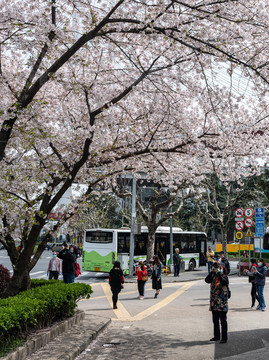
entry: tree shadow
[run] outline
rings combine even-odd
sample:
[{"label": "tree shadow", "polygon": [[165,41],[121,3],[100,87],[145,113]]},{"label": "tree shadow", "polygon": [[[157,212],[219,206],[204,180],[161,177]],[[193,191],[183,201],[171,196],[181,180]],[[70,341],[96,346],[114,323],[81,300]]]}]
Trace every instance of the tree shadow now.
[{"label": "tree shadow", "polygon": [[143,355],[143,359],[168,358],[172,360],[175,359],[192,359],[206,360],[212,356],[212,345],[214,348],[214,359],[222,359],[233,360],[238,355],[254,351],[257,351],[265,357],[256,357],[253,353],[253,358],[264,359],[268,358],[269,342],[269,329],[257,329],[242,331],[237,331],[228,333],[228,341],[225,345],[218,342],[211,343],[207,338],[199,340],[191,339],[187,341],[183,339],[184,327],[178,329],[177,333],[173,334],[167,334],[161,331],[155,332],[143,329],[136,323],[124,323],[129,326],[121,327],[118,322],[112,322],[103,334],[98,337],[97,342],[91,353],[93,356],[95,351],[101,356],[99,351],[106,343],[117,344],[116,348],[111,348],[109,355],[109,359],[116,359],[119,354],[124,354],[123,358],[130,359],[136,359],[142,350]]}]

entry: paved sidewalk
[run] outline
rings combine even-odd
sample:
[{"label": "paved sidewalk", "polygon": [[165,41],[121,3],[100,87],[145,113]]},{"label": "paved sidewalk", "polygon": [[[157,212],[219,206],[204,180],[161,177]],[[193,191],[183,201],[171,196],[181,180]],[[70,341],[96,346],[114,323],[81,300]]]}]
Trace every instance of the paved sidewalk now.
[{"label": "paved sidewalk", "polygon": [[[12,360],[44,360],[48,359],[53,360],[74,360],[79,354],[83,352],[102,330],[104,330],[111,320],[110,318],[103,317],[94,315],[87,311],[87,306],[80,306],[81,310],[85,311],[85,319],[60,335],[39,350],[27,357],[27,351],[21,351],[20,355],[9,356],[5,359]],[[193,281],[205,278],[208,273],[207,271],[207,267],[201,267],[193,271],[188,271],[180,273],[179,277],[175,277],[171,274],[162,276],[162,283],[176,283]],[[126,283],[137,283],[137,277],[124,279]],[[230,275],[236,275],[237,271],[234,264],[233,264]],[[105,283],[109,282],[106,278]],[[52,331],[50,328],[48,331]]]},{"label": "paved sidewalk", "polygon": [[[174,277],[174,275],[172,274],[166,275],[162,275],[162,283],[184,282],[199,280],[200,280],[206,277],[208,273],[207,266],[203,266],[198,268],[193,271],[189,271],[181,272],[178,277]],[[237,262],[230,262],[231,267],[231,271],[229,275],[229,276],[238,274],[238,271],[236,267],[237,266]],[[137,282],[137,277],[135,276],[131,278],[127,277],[126,276],[125,281],[127,283],[133,283]]]}]

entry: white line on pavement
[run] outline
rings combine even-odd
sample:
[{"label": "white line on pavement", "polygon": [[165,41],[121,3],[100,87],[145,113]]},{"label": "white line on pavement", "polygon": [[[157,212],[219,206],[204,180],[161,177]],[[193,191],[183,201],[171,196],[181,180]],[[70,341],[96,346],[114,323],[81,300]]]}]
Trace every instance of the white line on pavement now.
[{"label": "white line on pavement", "polygon": [[39,272],[30,273],[30,275],[35,275],[40,274],[45,272],[43,271],[37,271]]}]

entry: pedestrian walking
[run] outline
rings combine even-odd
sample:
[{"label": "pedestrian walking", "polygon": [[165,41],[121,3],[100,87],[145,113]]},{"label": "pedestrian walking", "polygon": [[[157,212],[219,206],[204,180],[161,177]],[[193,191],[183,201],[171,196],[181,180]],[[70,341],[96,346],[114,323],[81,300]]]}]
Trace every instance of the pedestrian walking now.
[{"label": "pedestrian walking", "polygon": [[211,269],[212,266],[214,262],[214,258],[215,254],[211,247],[212,246],[208,246],[208,251],[206,252],[207,260],[208,269],[208,273],[210,273]]},{"label": "pedestrian walking", "polygon": [[267,268],[263,259],[264,258],[259,258],[257,264],[258,265],[256,269],[254,266],[253,270],[255,277],[255,283],[257,290],[259,304],[257,308],[257,310],[260,310],[265,311],[266,306],[263,293],[266,279]]},{"label": "pedestrian walking", "polygon": [[255,281],[254,267],[257,268],[256,258],[251,258],[251,264],[249,270],[245,269],[244,271],[249,277],[249,281],[251,284],[251,300],[252,298],[251,308],[254,309],[255,307],[255,301],[259,299],[257,294],[257,290],[256,286]]},{"label": "pedestrian walking", "polygon": [[73,283],[75,278],[75,268],[76,258],[74,254],[73,253],[73,247],[66,244],[63,248],[58,254],[57,257],[63,260],[62,263],[62,267],[63,279],[65,283]]},{"label": "pedestrian walking", "polygon": [[[228,331],[227,320],[229,288],[228,287],[229,282],[228,277],[226,274],[226,268],[224,264],[214,263],[210,272],[205,279],[206,283],[211,284],[210,295],[210,311],[212,311],[212,317],[214,328],[214,337],[209,340],[212,341],[220,341],[220,343],[226,343],[228,339],[227,333]],[[221,332],[220,329],[220,324],[221,326]]]},{"label": "pedestrian walking", "polygon": [[224,256],[224,251],[221,251],[219,254],[221,261],[225,266],[226,270],[226,272],[227,276],[230,272],[230,264],[228,260],[228,258],[227,260]]},{"label": "pedestrian walking", "polygon": [[174,274],[175,277],[179,276],[180,269],[181,265],[181,258],[179,254],[179,248],[177,248],[176,247],[175,252],[173,255]]},{"label": "pedestrian walking", "polygon": [[162,289],[161,277],[162,271],[162,264],[158,256],[154,256],[153,270],[152,275],[152,288],[156,290],[154,298],[158,298],[157,297],[159,294],[160,289]]},{"label": "pedestrian walking", "polygon": [[145,266],[143,261],[139,261],[139,265],[136,267],[137,283],[138,285],[139,299],[142,300],[144,299],[145,289],[145,284],[148,279],[148,275],[146,266]]},{"label": "pedestrian walking", "polygon": [[109,284],[111,288],[112,293],[113,309],[117,309],[118,294],[119,294],[123,286],[124,280],[124,278],[122,270],[120,266],[120,262],[119,261],[115,261],[113,268],[110,270],[109,275]]},{"label": "pedestrian walking", "polygon": [[57,253],[55,252],[53,252],[52,257],[49,261],[47,272],[47,273],[49,276],[49,280],[53,279],[58,280],[59,275],[61,272],[61,262],[59,258],[57,258]]}]

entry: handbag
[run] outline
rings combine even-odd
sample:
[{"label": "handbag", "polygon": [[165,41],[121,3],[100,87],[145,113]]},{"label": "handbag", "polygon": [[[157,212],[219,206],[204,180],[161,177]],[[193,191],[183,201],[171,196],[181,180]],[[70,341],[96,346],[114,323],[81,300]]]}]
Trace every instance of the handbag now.
[{"label": "handbag", "polygon": [[141,277],[142,281],[148,281],[148,275],[142,275]]}]

